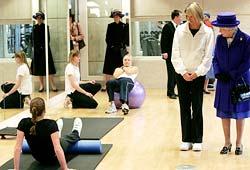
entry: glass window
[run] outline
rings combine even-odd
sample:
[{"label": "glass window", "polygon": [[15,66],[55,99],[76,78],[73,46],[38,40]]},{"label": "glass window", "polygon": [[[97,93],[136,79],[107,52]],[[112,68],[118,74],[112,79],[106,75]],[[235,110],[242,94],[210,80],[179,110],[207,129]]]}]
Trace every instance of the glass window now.
[{"label": "glass window", "polygon": [[161,55],[161,51],[160,42],[162,29],[164,25],[165,25],[167,21],[132,21],[131,23],[132,37],[132,45],[133,43],[132,50],[132,55],[135,56],[159,56]]},{"label": "glass window", "polygon": [[8,58],[12,57],[15,52],[18,51],[23,50],[26,54],[29,59],[31,56],[32,51],[31,36],[32,28],[32,24],[12,24],[10,25],[0,25],[0,58]]}]

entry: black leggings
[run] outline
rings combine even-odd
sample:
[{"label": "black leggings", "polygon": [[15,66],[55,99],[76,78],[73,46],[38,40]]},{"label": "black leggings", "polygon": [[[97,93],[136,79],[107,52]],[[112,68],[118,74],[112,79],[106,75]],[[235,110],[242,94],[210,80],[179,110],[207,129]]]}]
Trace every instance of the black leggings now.
[{"label": "black leggings", "polygon": [[[74,92],[68,95],[71,98],[72,102],[72,107],[75,108],[96,108],[98,104],[94,99],[86,95],[75,90]],[[80,87],[86,91],[90,93],[94,96],[101,88],[101,84],[97,83],[93,84],[91,83],[87,83],[85,84],[80,84]]]},{"label": "black leggings", "polygon": [[[16,91],[10,95],[6,97],[0,102],[0,106],[2,109],[13,108],[23,108],[24,106],[24,98],[28,96],[31,96],[29,95],[23,95],[21,94],[17,91]],[[6,83],[1,85],[1,88],[4,93],[7,93],[13,88],[14,84],[6,84]]]},{"label": "black leggings", "polygon": [[69,147],[73,144],[80,140],[80,137],[78,131],[75,130],[70,133],[60,138],[60,143],[62,148],[64,152],[65,153],[66,153]]}]

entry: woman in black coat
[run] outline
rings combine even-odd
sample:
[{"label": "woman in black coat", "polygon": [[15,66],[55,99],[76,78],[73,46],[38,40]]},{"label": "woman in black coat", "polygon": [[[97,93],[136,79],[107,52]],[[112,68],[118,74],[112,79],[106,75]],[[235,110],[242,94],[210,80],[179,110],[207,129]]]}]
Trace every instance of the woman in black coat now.
[{"label": "woman in black coat", "polygon": [[[106,36],[106,43],[107,45],[105,57],[103,70],[103,74],[105,74],[104,79],[105,83],[105,85],[108,80],[110,80],[114,72],[115,68],[120,67],[123,65],[123,57],[127,52],[125,47],[129,45],[128,26],[128,25],[122,22],[121,23],[121,19],[124,15],[120,12],[122,11],[114,10],[116,11],[111,12],[111,18],[114,18],[114,22],[113,22],[109,24],[108,25]],[[101,90],[103,91],[106,89],[104,88]]]},{"label": "woman in black coat", "polygon": [[[44,13],[40,12],[38,12],[32,17],[37,20],[37,25],[36,23],[33,27],[32,34],[32,43],[34,50],[34,54],[31,65],[31,74],[35,76],[39,76],[39,84],[40,82],[39,92],[43,92],[45,87],[44,82],[44,76],[46,75],[46,71],[45,42],[45,25],[43,22],[45,18],[45,17]],[[53,75],[56,74],[56,70],[54,64],[50,47],[48,44],[48,55],[49,78],[52,88],[52,90],[56,92],[57,90],[56,86],[53,79]],[[48,42],[49,44],[50,39],[49,28],[48,31]]]}]

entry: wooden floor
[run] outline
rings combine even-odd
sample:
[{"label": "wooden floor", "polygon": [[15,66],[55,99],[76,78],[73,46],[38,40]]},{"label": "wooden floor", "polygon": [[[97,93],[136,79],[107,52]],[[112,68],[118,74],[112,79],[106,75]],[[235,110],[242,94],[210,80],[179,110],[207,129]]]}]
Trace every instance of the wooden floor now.
[{"label": "wooden floor", "polygon": [[[215,116],[215,110],[213,107],[214,93],[204,96],[204,105],[203,109],[204,127],[203,152],[183,151],[179,151],[179,145],[181,141],[180,121],[178,100],[172,100],[166,97],[166,91],[159,89],[146,89],[147,96],[143,106],[139,109],[131,110],[127,116],[123,116],[121,111],[115,114],[107,115],[104,112],[108,103],[106,93],[99,92],[96,97],[99,103],[98,108],[93,110],[89,109],[63,109],[63,96],[58,104],[47,110],[47,114],[49,118],[56,119],[60,117],[124,117],[125,119],[102,139],[102,143],[108,143],[113,144],[112,148],[98,166],[96,170],[173,170],[182,165],[190,165],[194,166],[196,170],[245,170],[250,169],[250,134],[249,136],[250,128],[249,121],[247,118],[243,140],[244,150],[243,156],[234,156],[235,142],[235,121],[232,121],[232,132],[233,152],[227,155],[220,155],[219,152],[224,143],[224,139],[221,124],[221,120]],[[0,166],[13,157],[13,149],[15,142],[15,138],[11,138],[4,140],[0,140]]]}]

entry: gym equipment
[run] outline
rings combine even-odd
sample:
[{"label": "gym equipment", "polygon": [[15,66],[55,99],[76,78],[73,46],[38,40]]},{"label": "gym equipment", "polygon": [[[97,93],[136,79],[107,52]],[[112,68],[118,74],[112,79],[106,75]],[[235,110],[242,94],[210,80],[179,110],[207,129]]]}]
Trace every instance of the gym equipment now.
[{"label": "gym equipment", "polygon": [[[100,140],[80,140],[68,148],[67,153],[72,154],[82,154],[86,153],[93,154],[98,154],[102,153],[102,145]],[[28,144],[26,140],[24,140],[23,143],[22,148],[22,152],[23,154],[27,154],[31,153],[31,151]]]},{"label": "gym equipment", "polygon": [[[145,89],[141,83],[137,81],[135,81],[133,89],[131,90],[128,96],[128,105],[130,109],[140,108],[143,103],[145,99],[146,95]],[[114,101],[117,108],[120,108],[121,107],[121,103],[119,99],[120,97],[119,98],[120,94],[115,92],[114,97]]]}]

